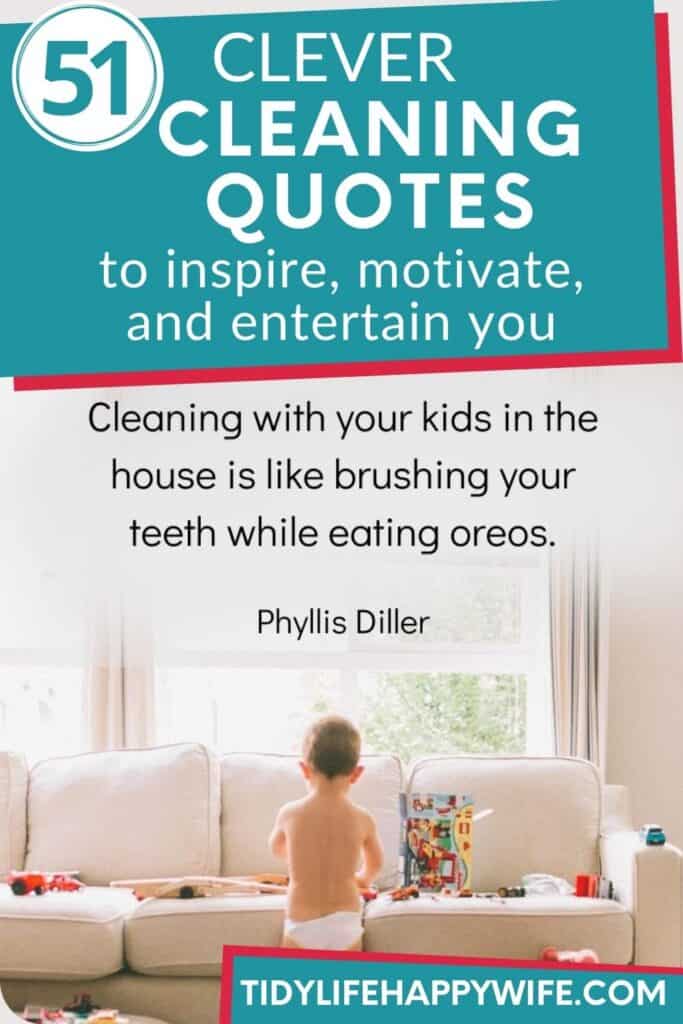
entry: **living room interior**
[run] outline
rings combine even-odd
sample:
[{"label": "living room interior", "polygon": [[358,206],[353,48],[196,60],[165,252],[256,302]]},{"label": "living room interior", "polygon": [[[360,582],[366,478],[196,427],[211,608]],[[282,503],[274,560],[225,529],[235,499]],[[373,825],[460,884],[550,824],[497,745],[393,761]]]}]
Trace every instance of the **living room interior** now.
[{"label": "living room interior", "polygon": [[[621,389],[603,389],[600,371],[577,373],[562,381],[562,396],[600,410],[602,436],[581,450],[583,485],[563,517],[562,542],[549,554],[466,555],[429,561],[393,554],[315,563],[315,606],[349,609],[358,605],[358,580],[362,577],[362,605],[371,608],[427,603],[431,621],[424,637],[314,638],[302,646],[289,636],[254,639],[252,621],[268,580],[268,605],[309,610],[309,570],[297,580],[285,555],[268,555],[268,576],[250,555],[208,568],[189,559],[132,561],[111,538],[114,518],[128,509],[75,481],[103,471],[101,446],[83,445],[80,465],[67,470],[53,456],[66,434],[80,429],[87,401],[28,397],[19,422],[10,421],[0,393],[0,425],[23,434],[36,458],[0,468],[3,582],[0,588],[0,749],[19,756],[3,756],[1,869],[80,870],[89,889],[106,892],[106,902],[87,915],[94,956],[80,975],[71,968],[88,944],[83,935],[57,941],[72,966],[39,963],[40,935],[53,942],[37,900],[0,911],[0,985],[11,1005],[65,999],[80,989],[170,1024],[206,1024],[215,1019],[221,943],[277,944],[281,904],[265,896],[251,916],[237,908],[201,927],[211,962],[182,963],[174,943],[183,923],[154,909],[142,922],[134,900],[105,888],[118,877],[274,871],[264,845],[275,802],[303,791],[296,760],[302,735],[310,718],[333,711],[350,716],[362,730],[367,771],[364,795],[383,817],[385,846],[393,856],[401,789],[472,786],[476,800],[496,812],[474,832],[476,887],[518,884],[532,870],[568,877],[612,867],[618,900],[576,917],[546,906],[532,924],[512,899],[503,908],[512,929],[492,940],[490,922],[454,911],[421,929],[413,918],[425,913],[425,901],[398,910],[402,927],[373,907],[366,949],[536,957],[545,943],[597,947],[602,960],[681,965],[683,806],[680,798],[682,709],[679,698],[683,638],[677,622],[683,587],[679,486],[668,470],[671,454],[647,438],[676,435],[681,417],[675,382],[658,368],[642,368],[662,396],[645,425],[632,412],[643,381],[615,369]],[[558,391],[553,374],[520,374],[518,388],[529,404]],[[630,846],[635,830],[645,823],[660,823],[669,841],[666,851]],[[143,850],[146,803],[167,852],[183,836],[185,856]],[[466,391],[492,403],[502,394],[500,382],[484,375]],[[107,794],[93,827],[81,819],[96,791]],[[72,509],[86,501],[92,534],[80,535]],[[561,831],[570,855],[562,854],[543,824]],[[47,413],[59,427],[47,441],[39,419]],[[248,835],[235,836],[233,821],[248,816]],[[253,919],[254,930],[234,927],[237,917]],[[197,833],[207,814],[212,823],[202,841]],[[429,380],[428,390],[438,396],[440,381]],[[507,802],[523,804],[511,818]],[[634,903],[635,869],[641,897]],[[54,510],[46,526],[44,503]]]}]

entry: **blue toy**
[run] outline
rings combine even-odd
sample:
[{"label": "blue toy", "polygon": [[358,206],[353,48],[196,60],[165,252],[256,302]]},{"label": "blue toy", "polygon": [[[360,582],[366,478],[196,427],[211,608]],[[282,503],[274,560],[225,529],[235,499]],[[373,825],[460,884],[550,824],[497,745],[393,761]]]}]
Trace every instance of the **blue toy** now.
[{"label": "blue toy", "polygon": [[640,832],[640,840],[649,846],[661,846],[666,844],[666,836],[661,826],[654,824],[646,824],[641,827]]}]

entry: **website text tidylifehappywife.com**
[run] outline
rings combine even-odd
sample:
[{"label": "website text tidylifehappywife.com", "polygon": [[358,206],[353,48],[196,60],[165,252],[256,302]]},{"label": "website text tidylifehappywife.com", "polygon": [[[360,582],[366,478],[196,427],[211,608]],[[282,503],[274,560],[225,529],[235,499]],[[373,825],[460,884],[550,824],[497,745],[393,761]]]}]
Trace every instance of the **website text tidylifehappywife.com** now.
[{"label": "website text tidylifehappywife.com", "polygon": [[508,1006],[512,1007],[639,1006],[667,1006],[667,981],[663,978],[624,977],[614,976],[602,978],[591,975],[584,978],[563,977],[469,978],[434,978],[427,980],[412,978],[389,979],[368,977],[287,979],[281,978],[245,978],[238,981],[245,1007],[287,1007],[291,1009],[313,1007],[389,1007],[396,1008],[453,1006],[458,1007]]}]

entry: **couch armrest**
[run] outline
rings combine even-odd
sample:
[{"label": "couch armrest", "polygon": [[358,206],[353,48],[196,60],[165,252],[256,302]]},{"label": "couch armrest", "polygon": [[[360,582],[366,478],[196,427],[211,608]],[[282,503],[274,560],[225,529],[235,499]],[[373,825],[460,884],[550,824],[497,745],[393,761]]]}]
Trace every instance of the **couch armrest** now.
[{"label": "couch armrest", "polygon": [[616,897],[633,915],[635,932],[634,961],[638,965],[683,966],[683,856],[677,848],[668,844],[662,847],[648,847],[640,841],[638,833],[634,831],[618,831],[602,835],[601,843],[602,872],[614,883]]}]

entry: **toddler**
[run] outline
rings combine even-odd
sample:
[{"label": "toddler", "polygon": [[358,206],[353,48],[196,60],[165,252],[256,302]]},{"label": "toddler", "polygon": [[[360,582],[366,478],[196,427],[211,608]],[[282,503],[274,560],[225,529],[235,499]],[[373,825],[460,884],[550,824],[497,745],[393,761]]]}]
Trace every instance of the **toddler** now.
[{"label": "toddler", "polygon": [[335,950],[358,950],[362,944],[362,904],[359,889],[369,886],[379,874],[383,861],[383,851],[376,824],[371,814],[350,800],[350,789],[364,771],[359,762],[361,738],[354,726],[344,718],[331,716],[317,721],[306,734],[300,766],[309,790],[308,795],[281,808],[270,837],[271,852],[288,861],[289,881],[283,946]]}]

